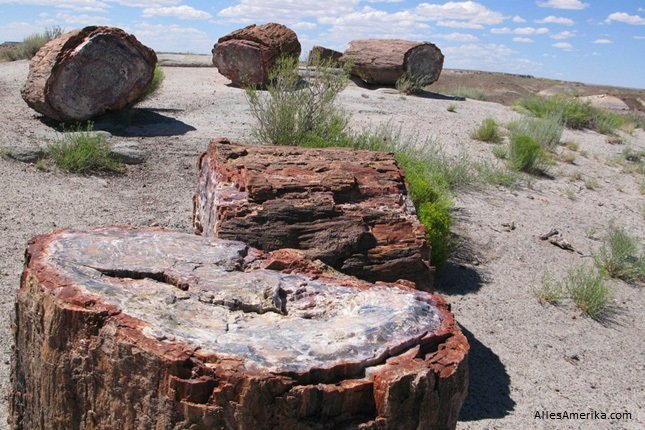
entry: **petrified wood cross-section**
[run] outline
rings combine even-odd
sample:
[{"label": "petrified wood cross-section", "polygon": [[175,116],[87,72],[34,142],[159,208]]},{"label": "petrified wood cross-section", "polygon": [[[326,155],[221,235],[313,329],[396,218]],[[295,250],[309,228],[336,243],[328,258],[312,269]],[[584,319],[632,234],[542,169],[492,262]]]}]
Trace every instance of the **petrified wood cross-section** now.
[{"label": "petrified wood cross-section", "polygon": [[238,240],[266,251],[288,248],[301,249],[309,258],[318,259],[344,273],[371,281],[393,281],[404,279],[414,281],[419,289],[430,289],[432,281],[432,269],[429,263],[429,248],[425,239],[425,229],[417,220],[414,207],[407,193],[403,175],[392,154],[344,149],[315,149],[286,146],[243,145],[232,143],[224,139],[214,139],[199,161],[200,172],[194,202],[193,220],[195,232],[211,237]]},{"label": "petrified wood cross-section", "polygon": [[[399,284],[373,284],[319,269],[294,251],[279,251],[266,255],[241,243],[160,230],[113,227],[83,231],[61,230],[31,240],[16,306],[15,349],[12,365],[11,422],[14,429],[314,429],[425,429],[454,427],[466,392],[468,344],[442,298]],[[269,267],[292,267],[292,272],[276,271]]]}]

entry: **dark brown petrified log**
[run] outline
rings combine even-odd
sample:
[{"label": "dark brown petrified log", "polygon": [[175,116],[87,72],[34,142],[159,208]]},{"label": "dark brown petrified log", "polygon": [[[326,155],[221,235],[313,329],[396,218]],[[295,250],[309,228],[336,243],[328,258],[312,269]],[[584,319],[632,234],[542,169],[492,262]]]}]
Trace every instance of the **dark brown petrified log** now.
[{"label": "dark brown petrified log", "polygon": [[44,45],[31,60],[29,74],[21,92],[23,98],[31,108],[54,120],[63,121],[83,121],[100,115],[106,112],[122,109],[138,99],[152,80],[157,59],[154,51],[143,45],[133,36],[117,28],[92,26],[68,32]]},{"label": "dark brown petrified log", "polygon": [[244,145],[232,143],[224,139],[214,139],[199,161],[200,172],[194,202],[193,221],[196,234],[242,241],[267,252],[288,247],[298,249],[311,259],[318,259],[344,273],[371,281],[393,281],[405,279],[415,282],[420,289],[431,289],[432,269],[429,263],[429,248],[425,239],[425,229],[417,220],[414,207],[407,193],[404,178],[392,154],[344,149],[315,149],[286,146]]},{"label": "dark brown petrified log", "polygon": [[467,343],[442,297],[412,289],[405,284],[372,284],[320,268],[289,249],[265,255],[241,243],[155,229],[111,227],[83,231],[61,230],[32,239],[27,249],[26,263],[16,303],[10,401],[12,429],[237,429],[241,430],[340,429],[453,429],[467,389]]},{"label": "dark brown petrified log", "polygon": [[352,74],[370,84],[377,84],[394,85],[397,80],[405,75],[416,80],[422,85],[428,85],[434,82],[439,78],[443,65],[444,57],[439,48],[431,43],[423,43],[392,39],[369,39],[351,41],[342,58],[352,62]]},{"label": "dark brown petrified log", "polygon": [[329,63],[334,64],[340,64],[340,58],[344,55],[340,52],[331,49],[316,45],[310,51],[308,57],[308,65],[315,65],[320,63],[327,64]]},{"label": "dark brown petrified log", "polygon": [[278,58],[286,55],[297,59],[301,52],[301,46],[295,32],[283,25],[275,23],[260,25],[251,25],[233,32],[220,38],[212,51],[213,57],[212,62],[218,69],[219,73],[230,79],[236,85],[259,84],[267,84],[269,80],[269,73]]}]

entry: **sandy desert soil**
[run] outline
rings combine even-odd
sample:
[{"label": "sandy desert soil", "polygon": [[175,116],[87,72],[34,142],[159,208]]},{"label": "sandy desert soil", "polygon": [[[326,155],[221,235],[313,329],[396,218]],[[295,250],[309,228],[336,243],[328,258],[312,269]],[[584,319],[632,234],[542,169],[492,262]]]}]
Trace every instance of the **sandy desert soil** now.
[{"label": "sandy desert soil", "polygon": [[[436,286],[451,301],[455,313],[471,343],[469,395],[459,418],[458,429],[581,428],[645,428],[645,357],[643,344],[645,329],[643,289],[611,280],[617,314],[605,325],[583,316],[568,300],[559,306],[542,306],[532,293],[546,270],[559,279],[574,265],[589,264],[611,219],[641,239],[645,238],[643,176],[626,172],[618,161],[626,145],[645,151],[645,132],[638,130],[621,145],[608,144],[606,137],[590,131],[566,131],[563,140],[578,142],[580,149],[573,164],[557,163],[552,169],[553,178],[536,178],[516,189],[490,187],[457,195],[454,232],[461,242]],[[35,166],[0,158],[0,393],[8,391],[13,305],[22,267],[25,245],[32,236],[59,227],[84,227],[115,224],[142,226],[157,225],[191,232],[191,199],[196,178],[196,158],[214,135],[250,142],[253,121],[241,90],[225,85],[229,82],[210,67],[165,67],[166,80],[159,94],[146,102],[127,119],[98,121],[95,128],[112,132],[111,143],[134,142],[151,155],[145,165],[129,166],[123,176],[76,176],[53,171],[39,171]],[[437,138],[450,153],[467,152],[472,158],[494,161],[491,145],[472,140],[469,133],[488,116],[504,124],[520,116],[511,109],[498,103],[448,100],[432,97],[404,97],[389,90],[369,90],[352,84],[342,94],[339,101],[353,116],[353,128],[372,127],[388,122],[402,128],[403,133]],[[18,92],[28,72],[27,61],[0,64],[0,146],[17,148],[43,145],[56,136],[56,131],[23,103]],[[632,413],[631,421],[553,421],[534,419],[535,412],[591,411]],[[582,254],[565,251],[537,238],[554,227]],[[0,429],[6,421],[7,404],[4,394],[0,403]],[[597,182],[594,189],[585,188],[584,179]],[[515,223],[515,230],[506,231],[502,223]],[[446,111],[449,105],[456,105],[456,113]],[[584,180],[572,180],[578,171]]]}]

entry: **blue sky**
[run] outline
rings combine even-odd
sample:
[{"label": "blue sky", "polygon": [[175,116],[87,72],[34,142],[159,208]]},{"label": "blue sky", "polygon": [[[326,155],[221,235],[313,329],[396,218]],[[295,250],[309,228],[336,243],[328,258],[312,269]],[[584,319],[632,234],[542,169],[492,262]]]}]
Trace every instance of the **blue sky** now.
[{"label": "blue sky", "polygon": [[0,41],[18,41],[27,35],[58,24],[67,31],[87,25],[113,25],[129,31],[145,44],[159,51],[209,53],[217,38],[235,29],[252,23],[279,22],[295,30],[303,47],[303,57],[315,43],[342,51],[350,40],[362,38],[399,38],[436,43],[445,55],[445,67],[529,74],[542,77],[641,88],[645,88],[645,0],[490,0],[472,1],[340,0],[70,0],[0,0]]}]

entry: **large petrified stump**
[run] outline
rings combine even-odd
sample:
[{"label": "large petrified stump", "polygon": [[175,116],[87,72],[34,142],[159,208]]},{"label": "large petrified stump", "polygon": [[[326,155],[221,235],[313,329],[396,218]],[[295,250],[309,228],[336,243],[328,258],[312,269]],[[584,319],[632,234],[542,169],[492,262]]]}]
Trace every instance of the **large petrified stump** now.
[{"label": "large petrified stump", "polygon": [[143,45],[133,36],[117,28],[92,26],[66,33],[44,45],[31,60],[29,74],[21,92],[23,98],[31,108],[54,120],[63,121],[83,121],[100,115],[106,112],[122,109],[138,99],[152,80],[157,59],[155,52]]},{"label": "large petrified stump", "polygon": [[301,46],[295,32],[283,25],[275,23],[269,23],[260,26],[252,25],[237,30],[225,36],[219,38],[212,51],[212,62],[218,69],[219,73],[230,79],[233,84],[240,85],[254,84],[258,85],[267,84],[269,80],[269,74],[277,59],[283,56],[289,56],[297,59],[301,52]]},{"label": "large petrified stump", "polygon": [[371,281],[395,281],[402,278],[413,281],[422,289],[430,289],[432,280],[432,272],[429,262],[429,248],[425,239],[425,229],[417,220],[414,207],[407,193],[404,178],[392,154],[344,149],[312,149],[286,146],[242,145],[215,138],[199,162],[200,171],[194,202],[193,220],[196,233],[219,238],[238,240],[266,251],[288,248],[300,249],[308,257],[319,260],[345,273]]},{"label": "large petrified stump", "polygon": [[[252,430],[275,429],[436,429],[453,428],[466,393],[468,344],[442,298],[398,284],[372,284],[321,270],[291,251],[281,251],[265,256],[239,242],[220,240],[210,242],[199,236],[160,230],[111,227],[84,231],[62,230],[34,238],[27,248],[26,263],[16,304],[15,346],[12,364],[11,421],[13,429],[225,429]],[[290,274],[269,268],[291,267]]]},{"label": "large petrified stump", "polygon": [[439,78],[443,65],[444,57],[439,48],[431,43],[423,43],[392,39],[369,39],[351,41],[342,58],[352,62],[352,74],[370,84],[394,85],[397,80],[405,75],[416,80],[422,85],[428,85],[434,82]]}]

